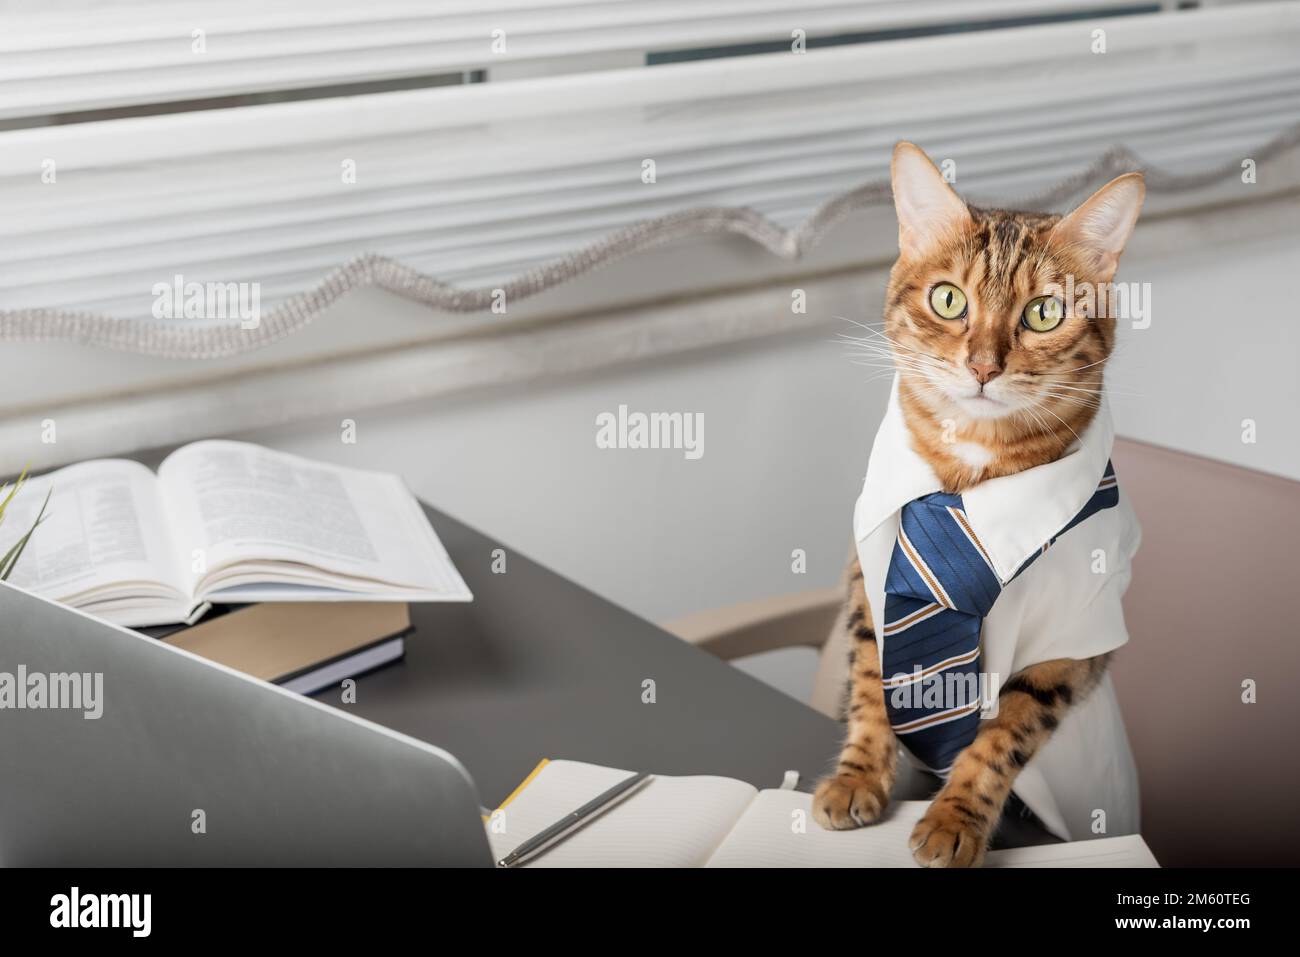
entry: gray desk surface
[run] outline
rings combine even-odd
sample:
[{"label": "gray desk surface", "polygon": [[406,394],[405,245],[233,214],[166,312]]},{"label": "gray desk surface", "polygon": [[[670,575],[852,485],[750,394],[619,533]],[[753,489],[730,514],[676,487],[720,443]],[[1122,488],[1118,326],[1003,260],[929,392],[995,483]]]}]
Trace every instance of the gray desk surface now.
[{"label": "gray desk surface", "polygon": [[[668,774],[714,774],[745,780],[758,787],[777,787],[788,769],[798,769],[806,783],[816,780],[837,756],[842,732],[838,723],[566,579],[441,512],[426,506],[430,519],[476,599],[471,603],[419,604],[411,606],[416,632],[407,642],[406,660],[359,679],[356,704],[340,705],[338,691],[323,692],[317,699],[451,751],[464,763],[477,784],[482,803],[495,808],[542,758],[568,758],[628,769]],[[1028,822],[1007,818],[997,844],[1040,843],[1047,835]],[[919,774],[903,774],[895,790],[896,798],[926,798],[935,784]],[[506,549],[506,573],[492,573],[492,550]],[[646,681],[654,681],[654,704],[642,700]]]},{"label": "gray desk surface", "polygon": [[[569,758],[624,768],[670,774],[714,774],[738,778],[762,787],[778,787],[787,768],[815,778],[836,754],[841,731],[835,722],[551,571],[435,509],[427,508],[429,518],[476,598],[472,603],[428,603],[411,605],[416,632],[407,642],[406,661],[359,679],[353,713],[447,749],[460,758],[477,783],[483,803],[492,806],[509,794],[541,758]],[[506,549],[506,573],[494,574],[490,567],[494,548]],[[643,682],[654,681],[655,703],[643,703]],[[337,705],[339,692],[327,690],[318,700]]]}]

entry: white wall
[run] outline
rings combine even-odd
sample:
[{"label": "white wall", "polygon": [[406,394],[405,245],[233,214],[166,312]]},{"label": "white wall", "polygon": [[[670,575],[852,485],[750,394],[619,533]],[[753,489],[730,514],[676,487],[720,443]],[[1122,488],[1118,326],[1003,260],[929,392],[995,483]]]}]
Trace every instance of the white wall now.
[{"label": "white wall", "polygon": [[[1286,236],[1243,240],[1228,236],[1207,236],[1205,242],[1175,256],[1144,254],[1141,244],[1123,265],[1123,278],[1152,284],[1153,318],[1149,329],[1121,328],[1116,356],[1106,375],[1119,433],[1127,436],[1300,480],[1300,318],[1292,291],[1300,277],[1300,240],[1292,223]],[[1250,445],[1242,442],[1242,420],[1255,420],[1258,440]]]}]

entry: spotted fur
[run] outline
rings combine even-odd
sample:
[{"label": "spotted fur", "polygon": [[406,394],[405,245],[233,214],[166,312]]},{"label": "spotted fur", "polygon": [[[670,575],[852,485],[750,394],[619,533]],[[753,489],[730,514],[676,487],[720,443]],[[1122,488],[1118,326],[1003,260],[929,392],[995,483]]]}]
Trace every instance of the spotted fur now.
[{"label": "spotted fur", "polygon": [[843,716],[847,726],[847,737],[834,774],[822,783],[816,794],[813,806],[814,816],[821,825],[829,829],[848,829],[873,823],[886,808],[895,777],[897,746],[886,712],[877,645],[860,567],[855,557],[850,563],[846,579],[847,600],[834,627],[848,632],[850,640],[850,675]]},{"label": "spotted fur", "polygon": [[[969,207],[952,193],[924,154],[910,143],[898,145],[893,170],[901,249],[887,288],[883,333],[900,381],[900,404],[915,448],[933,468],[947,492],[958,493],[986,479],[1011,474],[1057,459],[1088,426],[1100,401],[1105,364],[1114,349],[1116,322],[1084,294],[1064,304],[1066,317],[1056,329],[1040,334],[1024,327],[1020,319],[1027,302],[1072,280],[1077,291],[1109,282],[1142,200],[1141,178],[1134,174],[1114,180],[1068,216]],[[915,860],[926,866],[979,866],[1017,776],[1058,725],[1071,705],[1083,699],[1105,673],[1107,655],[1087,660],[1052,660],[1023,669],[1002,686],[997,717],[982,721],[975,740],[959,756],[946,783],[911,836]],[[820,783],[814,795],[813,816],[824,828],[843,829],[869,825],[884,812],[895,777],[897,743],[887,717],[872,619],[856,557],[850,563],[846,603],[835,627],[849,630],[853,648],[846,713],[846,740],[834,772]],[[966,295],[967,311],[960,320],[942,319],[930,305],[930,294],[938,283],[953,283]],[[986,383],[976,370],[997,371]]]}]

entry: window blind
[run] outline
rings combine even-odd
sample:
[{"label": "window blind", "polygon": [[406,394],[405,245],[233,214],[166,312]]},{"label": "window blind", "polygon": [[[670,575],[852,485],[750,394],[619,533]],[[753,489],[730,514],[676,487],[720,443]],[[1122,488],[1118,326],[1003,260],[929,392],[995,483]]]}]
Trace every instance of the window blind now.
[{"label": "window blind", "polygon": [[[1250,155],[1300,121],[1300,62],[1294,58],[1300,11],[1290,2],[1007,29],[632,69],[19,129],[0,134],[0,307],[148,317],[155,283],[181,273],[188,281],[259,281],[263,307],[313,286],[353,256],[376,253],[455,286],[492,284],[638,222],[695,207],[747,207],[790,229],[826,201],[882,174],[894,139],[908,137],[956,163],[958,185],[967,195],[1011,202],[1029,197],[1094,162],[1104,149],[1120,143],[1160,170],[1189,174]],[[592,17],[645,16],[645,4],[516,4],[530,19],[588,7]],[[735,3],[736,16],[775,4]],[[898,4],[873,4],[879,16],[898,15]],[[1095,52],[1095,30],[1105,31],[1106,53]]]},{"label": "window blind", "polygon": [[[457,288],[486,288],[585,248],[620,229],[697,208],[753,210],[779,229],[793,230],[822,205],[884,175],[893,141],[907,136],[954,165],[959,190],[997,203],[1032,199],[1092,167],[1110,147],[1124,146],[1173,184],[1212,172],[1199,187],[1151,193],[1155,208],[1246,195],[1229,168],[1265,149],[1282,151],[1300,117],[1300,8],[1292,2],[1269,2],[880,40],[815,49],[605,70],[559,68],[550,76],[15,128],[0,134],[0,314],[39,311],[149,319],[157,282],[179,275],[191,282],[257,282],[263,310],[327,281],[332,272],[359,255],[380,256]],[[439,5],[436,15],[405,3],[182,7],[133,4],[87,12],[76,3],[10,19],[1,33],[3,116],[41,115],[301,84],[492,67],[491,30],[504,29],[509,57],[538,59],[785,37],[796,28],[823,35],[940,22],[1044,13],[1113,12],[1122,5],[1049,3],[779,3],[756,0],[692,3],[514,1]],[[190,64],[188,24],[207,21],[212,60]]]},{"label": "window blind", "polygon": [[65,114],[93,109],[422,76],[499,69],[504,65],[547,61],[549,72],[584,70],[611,54],[631,55],[630,64],[656,53],[780,40],[789,43],[795,30],[812,39],[958,23],[987,22],[1142,7],[1131,0],[866,0],[831,2],[827,0],[500,0],[377,0],[365,4],[349,0],[197,2],[180,3],[47,0],[31,5],[6,1],[0,10],[7,13],[0,37],[0,119]]}]

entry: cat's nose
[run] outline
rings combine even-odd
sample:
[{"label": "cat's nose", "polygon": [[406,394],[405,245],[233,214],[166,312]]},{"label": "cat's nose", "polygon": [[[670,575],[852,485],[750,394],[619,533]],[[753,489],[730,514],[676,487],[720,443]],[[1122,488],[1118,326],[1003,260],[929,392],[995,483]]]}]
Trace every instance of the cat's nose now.
[{"label": "cat's nose", "polygon": [[968,361],[968,367],[974,375],[978,382],[982,385],[986,384],[1001,373],[1002,370],[999,364],[995,362],[973,361]]}]

